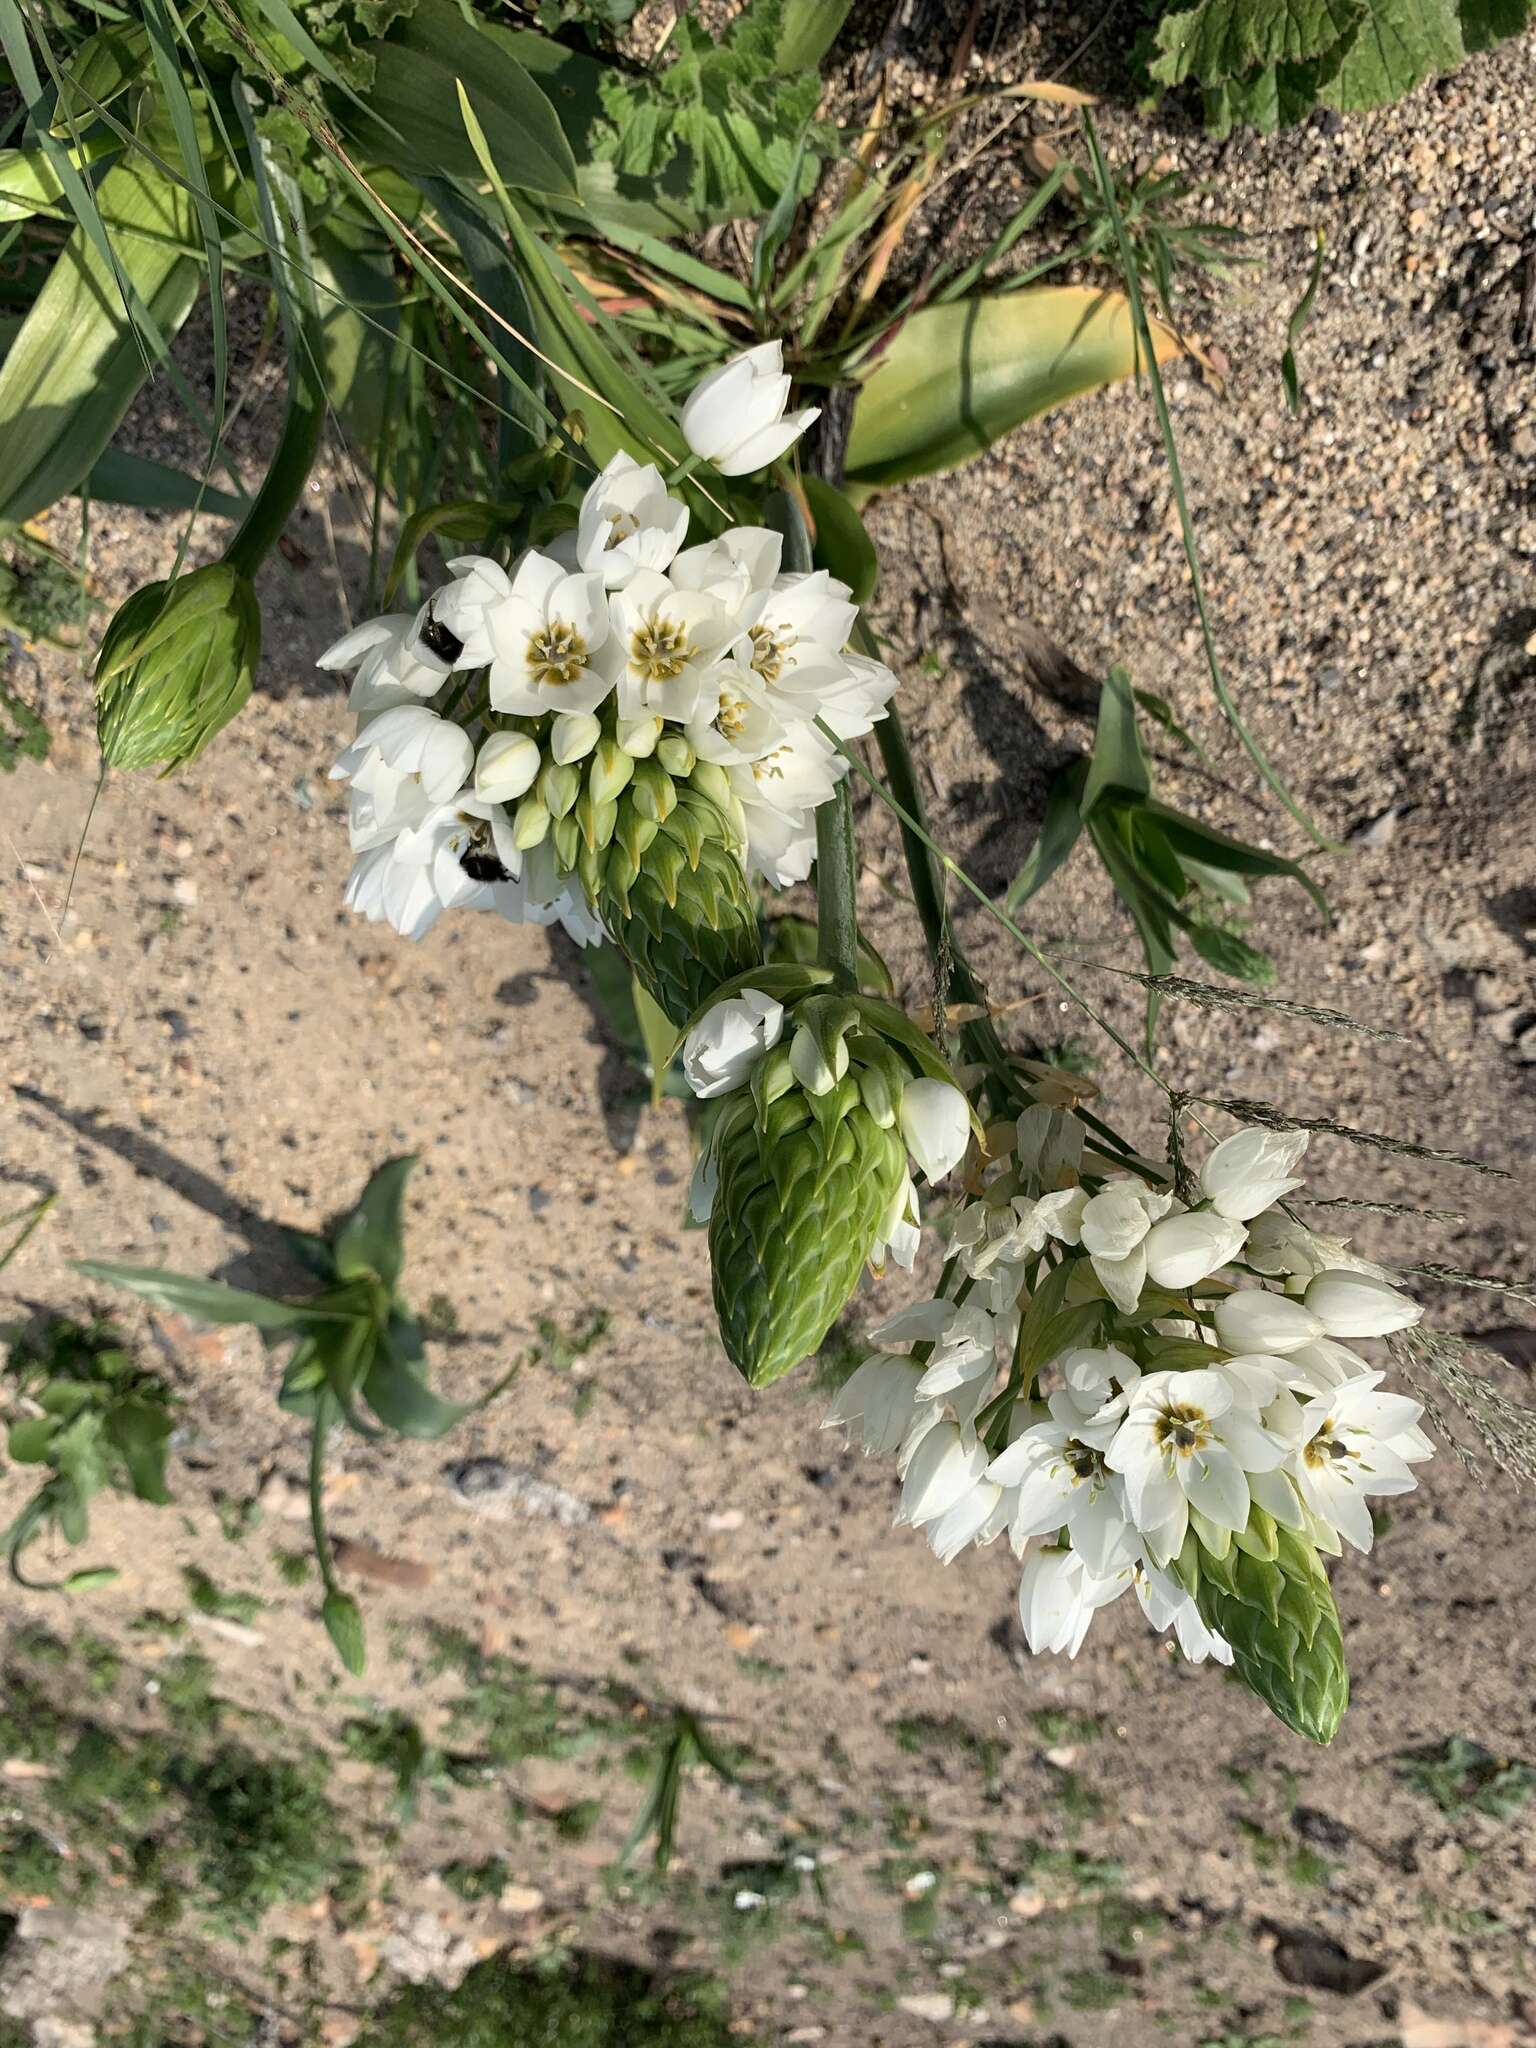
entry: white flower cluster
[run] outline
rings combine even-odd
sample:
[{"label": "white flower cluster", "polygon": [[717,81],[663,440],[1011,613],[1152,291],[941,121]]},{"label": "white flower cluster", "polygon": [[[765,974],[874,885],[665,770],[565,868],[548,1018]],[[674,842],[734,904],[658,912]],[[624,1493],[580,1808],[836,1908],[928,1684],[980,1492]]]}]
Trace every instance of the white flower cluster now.
[{"label": "white flower cluster", "polygon": [[[685,1037],[682,1054],[683,1071],[696,1098],[711,1101],[747,1085],[758,1063],[782,1041],[786,1019],[785,1007],[771,996],[751,987],[714,1004]],[[894,1111],[910,1159],[930,1185],[947,1176],[963,1158],[972,1132],[966,1099],[960,1088],[937,1078],[916,1077],[906,1080]],[[873,1263],[880,1268],[888,1258],[910,1270],[921,1238],[917,1193],[909,1171],[894,1196],[873,1253]],[[828,1094],[849,1066],[846,1046],[839,1040],[840,1071],[829,1067],[812,1031],[801,1023],[790,1040],[790,1067],[795,1080],[812,1096]],[[711,1133],[697,1160],[689,1195],[690,1211],[695,1221],[706,1222],[712,1212],[718,1177]]]},{"label": "white flower cluster", "polygon": [[1095,1611],[1133,1587],[1154,1629],[1173,1629],[1186,1657],[1231,1660],[1170,1568],[1191,1529],[1223,1546],[1258,1506],[1321,1551],[1372,1547],[1370,1496],[1403,1493],[1417,1484],[1411,1467],[1432,1454],[1417,1401],[1379,1390],[1384,1376],[1348,1345],[1409,1327],[1422,1312],[1376,1269],[1275,1206],[1296,1189],[1307,1134],[1248,1131],[1218,1144],[1203,1165],[1193,1207],[1137,1176],[1084,1177],[1084,1126],[1074,1117],[1037,1104],[1018,1121],[1017,1153],[957,1221],[946,1294],[903,1311],[872,1334],[878,1348],[844,1385],[826,1417],[873,1453],[896,1456],[902,1487],[897,1522],[922,1527],[942,1562],[1006,1532],[1024,1564],[1019,1607],[1031,1649],[1077,1653]]},{"label": "white flower cluster", "polygon": [[[846,647],[858,613],[848,587],[824,571],[782,573],[780,534],[747,525],[686,547],[689,513],[655,468],[618,453],[588,488],[572,528],[508,566],[467,555],[418,614],[382,617],[343,637],[321,657],[321,667],[354,671],[349,701],[358,734],[330,772],[350,782],[353,871],[346,895],[350,907],[420,938],[446,907],[491,908],[514,920],[563,921],[583,943],[602,936],[580,893],[558,868],[541,806],[514,812],[549,762],[610,778],[616,796],[636,759],[701,760],[725,771],[749,867],[780,887],[807,877],[815,852],[814,810],[833,793],[848,765],[816,721],[846,741],[865,734],[883,714],[897,682],[889,668]],[[762,465],[798,434],[814,413],[780,419],[789,382],[758,350],[712,374],[684,413],[691,443],[748,430],[727,474]]]}]

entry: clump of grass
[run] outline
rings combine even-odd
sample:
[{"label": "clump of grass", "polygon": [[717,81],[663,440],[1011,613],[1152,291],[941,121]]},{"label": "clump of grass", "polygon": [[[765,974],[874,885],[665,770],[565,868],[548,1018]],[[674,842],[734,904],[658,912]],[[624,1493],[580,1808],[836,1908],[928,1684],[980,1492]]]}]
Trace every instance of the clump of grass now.
[{"label": "clump of grass", "polygon": [[730,2024],[723,1987],[706,1980],[671,1979],[664,1985],[633,1965],[597,1955],[557,1956],[521,1965],[502,1955],[474,1967],[452,1993],[431,1985],[410,1987],[391,2002],[363,2033],[364,2048],[438,2048],[447,2041],[459,2048],[509,2048],[515,2043],[548,2043],[553,2048],[753,2048]]},{"label": "clump of grass", "polygon": [[908,1753],[955,1758],[966,1767],[979,1772],[989,1788],[996,1785],[1009,1751],[1009,1744],[1001,1737],[982,1735],[958,1718],[926,1715],[901,1717],[890,1726],[899,1749]]},{"label": "clump of grass", "polygon": [[1498,1820],[1509,1820],[1525,1806],[1536,1789],[1536,1767],[1522,1761],[1499,1757],[1471,1739],[1456,1735],[1430,1749],[1401,1757],[1396,1764],[1398,1776],[1450,1817],[1472,1810]]},{"label": "clump of grass", "polygon": [[193,1609],[202,1614],[250,1626],[264,1609],[265,1602],[253,1593],[224,1591],[200,1566],[183,1567],[183,1577]]}]

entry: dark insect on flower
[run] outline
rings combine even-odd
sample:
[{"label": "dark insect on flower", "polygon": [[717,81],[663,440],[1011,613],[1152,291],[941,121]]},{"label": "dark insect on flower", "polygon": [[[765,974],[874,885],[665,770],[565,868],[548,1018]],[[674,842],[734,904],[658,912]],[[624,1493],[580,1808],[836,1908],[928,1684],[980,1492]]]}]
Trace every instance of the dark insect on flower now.
[{"label": "dark insect on flower", "polygon": [[459,857],[462,871],[472,880],[479,883],[504,883],[515,879],[493,850],[477,846],[471,846]]},{"label": "dark insect on flower", "polygon": [[463,642],[444,625],[435,618],[429,603],[419,636],[422,644],[430,653],[451,666],[457,662],[463,651]]}]

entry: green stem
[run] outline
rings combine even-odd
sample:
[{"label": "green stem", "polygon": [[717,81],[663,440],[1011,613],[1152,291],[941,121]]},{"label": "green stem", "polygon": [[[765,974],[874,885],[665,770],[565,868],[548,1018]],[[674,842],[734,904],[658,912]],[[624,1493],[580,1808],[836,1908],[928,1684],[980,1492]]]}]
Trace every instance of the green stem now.
[{"label": "green stem", "polygon": [[[917,911],[936,970],[947,971],[950,992],[961,1002],[987,1009],[986,996],[954,934],[926,828],[924,804],[902,722],[894,703],[874,729],[901,830],[902,845]],[[961,1044],[968,1057],[985,1066],[995,1079],[1006,1103],[1018,1097],[1006,1051],[987,1014],[961,1027]],[[872,641],[865,650],[874,653]]]},{"label": "green stem", "polygon": [[282,319],[287,352],[287,407],[281,439],[269,470],[224,559],[250,578],[278,539],[301,496],[315,458],[326,416],[326,397],[321,371],[321,322],[299,188],[269,156],[266,143],[255,130],[253,111],[237,81],[236,100],[250,149],[260,217],[271,252],[271,271]]},{"label": "green stem", "polygon": [[855,841],[849,780],[845,776],[832,798],[816,808],[816,884],[818,921],[817,962],[833,971],[840,987],[851,993],[858,988]]},{"label": "green stem", "polygon": [[341,1590],[335,1573],[326,1526],[323,1501],[326,1444],[334,1418],[332,1397],[328,1389],[322,1388],[317,1395],[311,1438],[308,1475],[308,1496],[310,1523],[317,1560],[327,1595],[336,1594]]}]

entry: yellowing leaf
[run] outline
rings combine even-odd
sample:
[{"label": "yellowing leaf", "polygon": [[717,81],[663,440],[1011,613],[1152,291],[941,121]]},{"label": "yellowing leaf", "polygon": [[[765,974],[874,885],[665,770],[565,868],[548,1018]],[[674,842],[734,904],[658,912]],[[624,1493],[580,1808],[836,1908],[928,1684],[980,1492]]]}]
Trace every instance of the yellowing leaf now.
[{"label": "yellowing leaf", "polygon": [[[903,323],[892,341],[864,370],[847,452],[846,481],[865,490],[943,471],[974,458],[1020,424],[1066,401],[1133,374],[1137,348],[1129,305],[1123,294],[1082,285],[985,295],[921,310]],[[1173,331],[1154,322],[1153,331],[1160,362],[1182,351]]]}]

